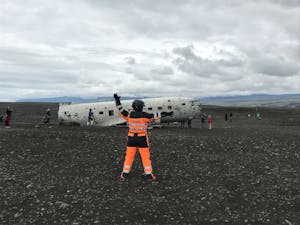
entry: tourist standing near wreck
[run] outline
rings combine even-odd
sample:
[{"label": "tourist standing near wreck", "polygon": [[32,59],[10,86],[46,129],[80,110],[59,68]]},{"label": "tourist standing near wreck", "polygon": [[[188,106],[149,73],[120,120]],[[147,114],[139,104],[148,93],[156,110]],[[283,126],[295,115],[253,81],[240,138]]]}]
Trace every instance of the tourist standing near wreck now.
[{"label": "tourist standing near wreck", "polygon": [[211,115],[208,115],[207,122],[208,120],[208,129],[211,130],[212,128],[212,124],[213,120]]},{"label": "tourist standing near wreck", "polygon": [[12,111],[12,109],[8,106],[6,110],[6,114],[5,118],[4,122],[5,120],[5,128],[10,128],[10,123]]}]

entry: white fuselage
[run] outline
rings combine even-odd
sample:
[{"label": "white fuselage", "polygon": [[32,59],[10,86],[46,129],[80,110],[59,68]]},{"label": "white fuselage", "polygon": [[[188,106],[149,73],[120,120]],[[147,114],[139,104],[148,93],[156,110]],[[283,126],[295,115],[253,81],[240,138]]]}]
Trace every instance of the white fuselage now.
[{"label": "white fuselage", "polygon": [[[123,123],[126,121],[118,115],[118,111],[115,105],[115,102],[111,101],[112,102],[98,102],[92,103],[70,104],[60,104],[58,112],[58,119],[61,124],[73,124],[86,125],[87,123],[89,110],[92,109],[95,117],[95,126],[111,126]],[[173,112],[173,115],[171,116],[161,118],[161,123],[168,122],[172,122],[183,121],[187,119],[192,119],[200,115],[200,106],[198,102],[191,98],[179,97],[164,97],[162,98],[153,98],[143,99],[145,106],[143,111],[154,114],[156,113],[160,114],[162,112]],[[133,100],[121,100],[123,108],[129,111],[132,109],[132,104]]]}]

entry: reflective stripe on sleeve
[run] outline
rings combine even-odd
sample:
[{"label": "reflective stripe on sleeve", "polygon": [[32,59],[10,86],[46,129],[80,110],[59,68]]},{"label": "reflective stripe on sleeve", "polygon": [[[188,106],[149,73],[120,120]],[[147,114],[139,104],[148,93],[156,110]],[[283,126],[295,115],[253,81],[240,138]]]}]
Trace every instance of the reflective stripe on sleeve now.
[{"label": "reflective stripe on sleeve", "polygon": [[144,123],[129,123],[130,126],[146,126],[146,124]]}]

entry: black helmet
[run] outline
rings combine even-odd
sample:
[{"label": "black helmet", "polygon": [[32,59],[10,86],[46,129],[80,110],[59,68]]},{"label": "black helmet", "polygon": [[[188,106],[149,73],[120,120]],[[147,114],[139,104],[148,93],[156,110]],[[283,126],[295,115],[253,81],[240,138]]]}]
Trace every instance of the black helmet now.
[{"label": "black helmet", "polygon": [[140,111],[142,111],[144,106],[144,102],[141,100],[134,100],[132,104],[133,109],[136,111],[142,112]]}]

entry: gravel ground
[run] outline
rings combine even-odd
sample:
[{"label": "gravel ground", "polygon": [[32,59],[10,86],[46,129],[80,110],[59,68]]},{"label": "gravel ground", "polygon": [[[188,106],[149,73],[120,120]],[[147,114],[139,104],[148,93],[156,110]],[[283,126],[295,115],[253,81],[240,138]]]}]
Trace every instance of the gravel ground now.
[{"label": "gravel ground", "polygon": [[[252,224],[278,224],[295,225],[300,224],[300,186],[299,182],[300,166],[300,110],[292,109],[257,109],[263,115],[262,121],[247,117],[248,113],[254,114],[256,109],[238,108],[204,107],[204,112],[214,115],[213,129],[201,128],[199,120],[193,121],[193,128],[181,128],[175,124],[159,129],[149,130],[153,166],[157,181],[152,182],[141,180],[142,168],[140,158],[137,154],[130,180],[123,182],[119,179],[125,152],[126,128],[76,127],[58,126],[56,115],[49,126],[44,126],[40,122],[46,109],[50,107],[55,115],[56,105],[47,103],[0,103],[0,112],[4,112],[5,106],[9,105],[14,109],[11,129],[6,129],[0,124],[0,224],[66,224],[70,225],[89,224],[225,224],[233,225]],[[233,122],[224,123],[224,112],[233,112]]]}]

